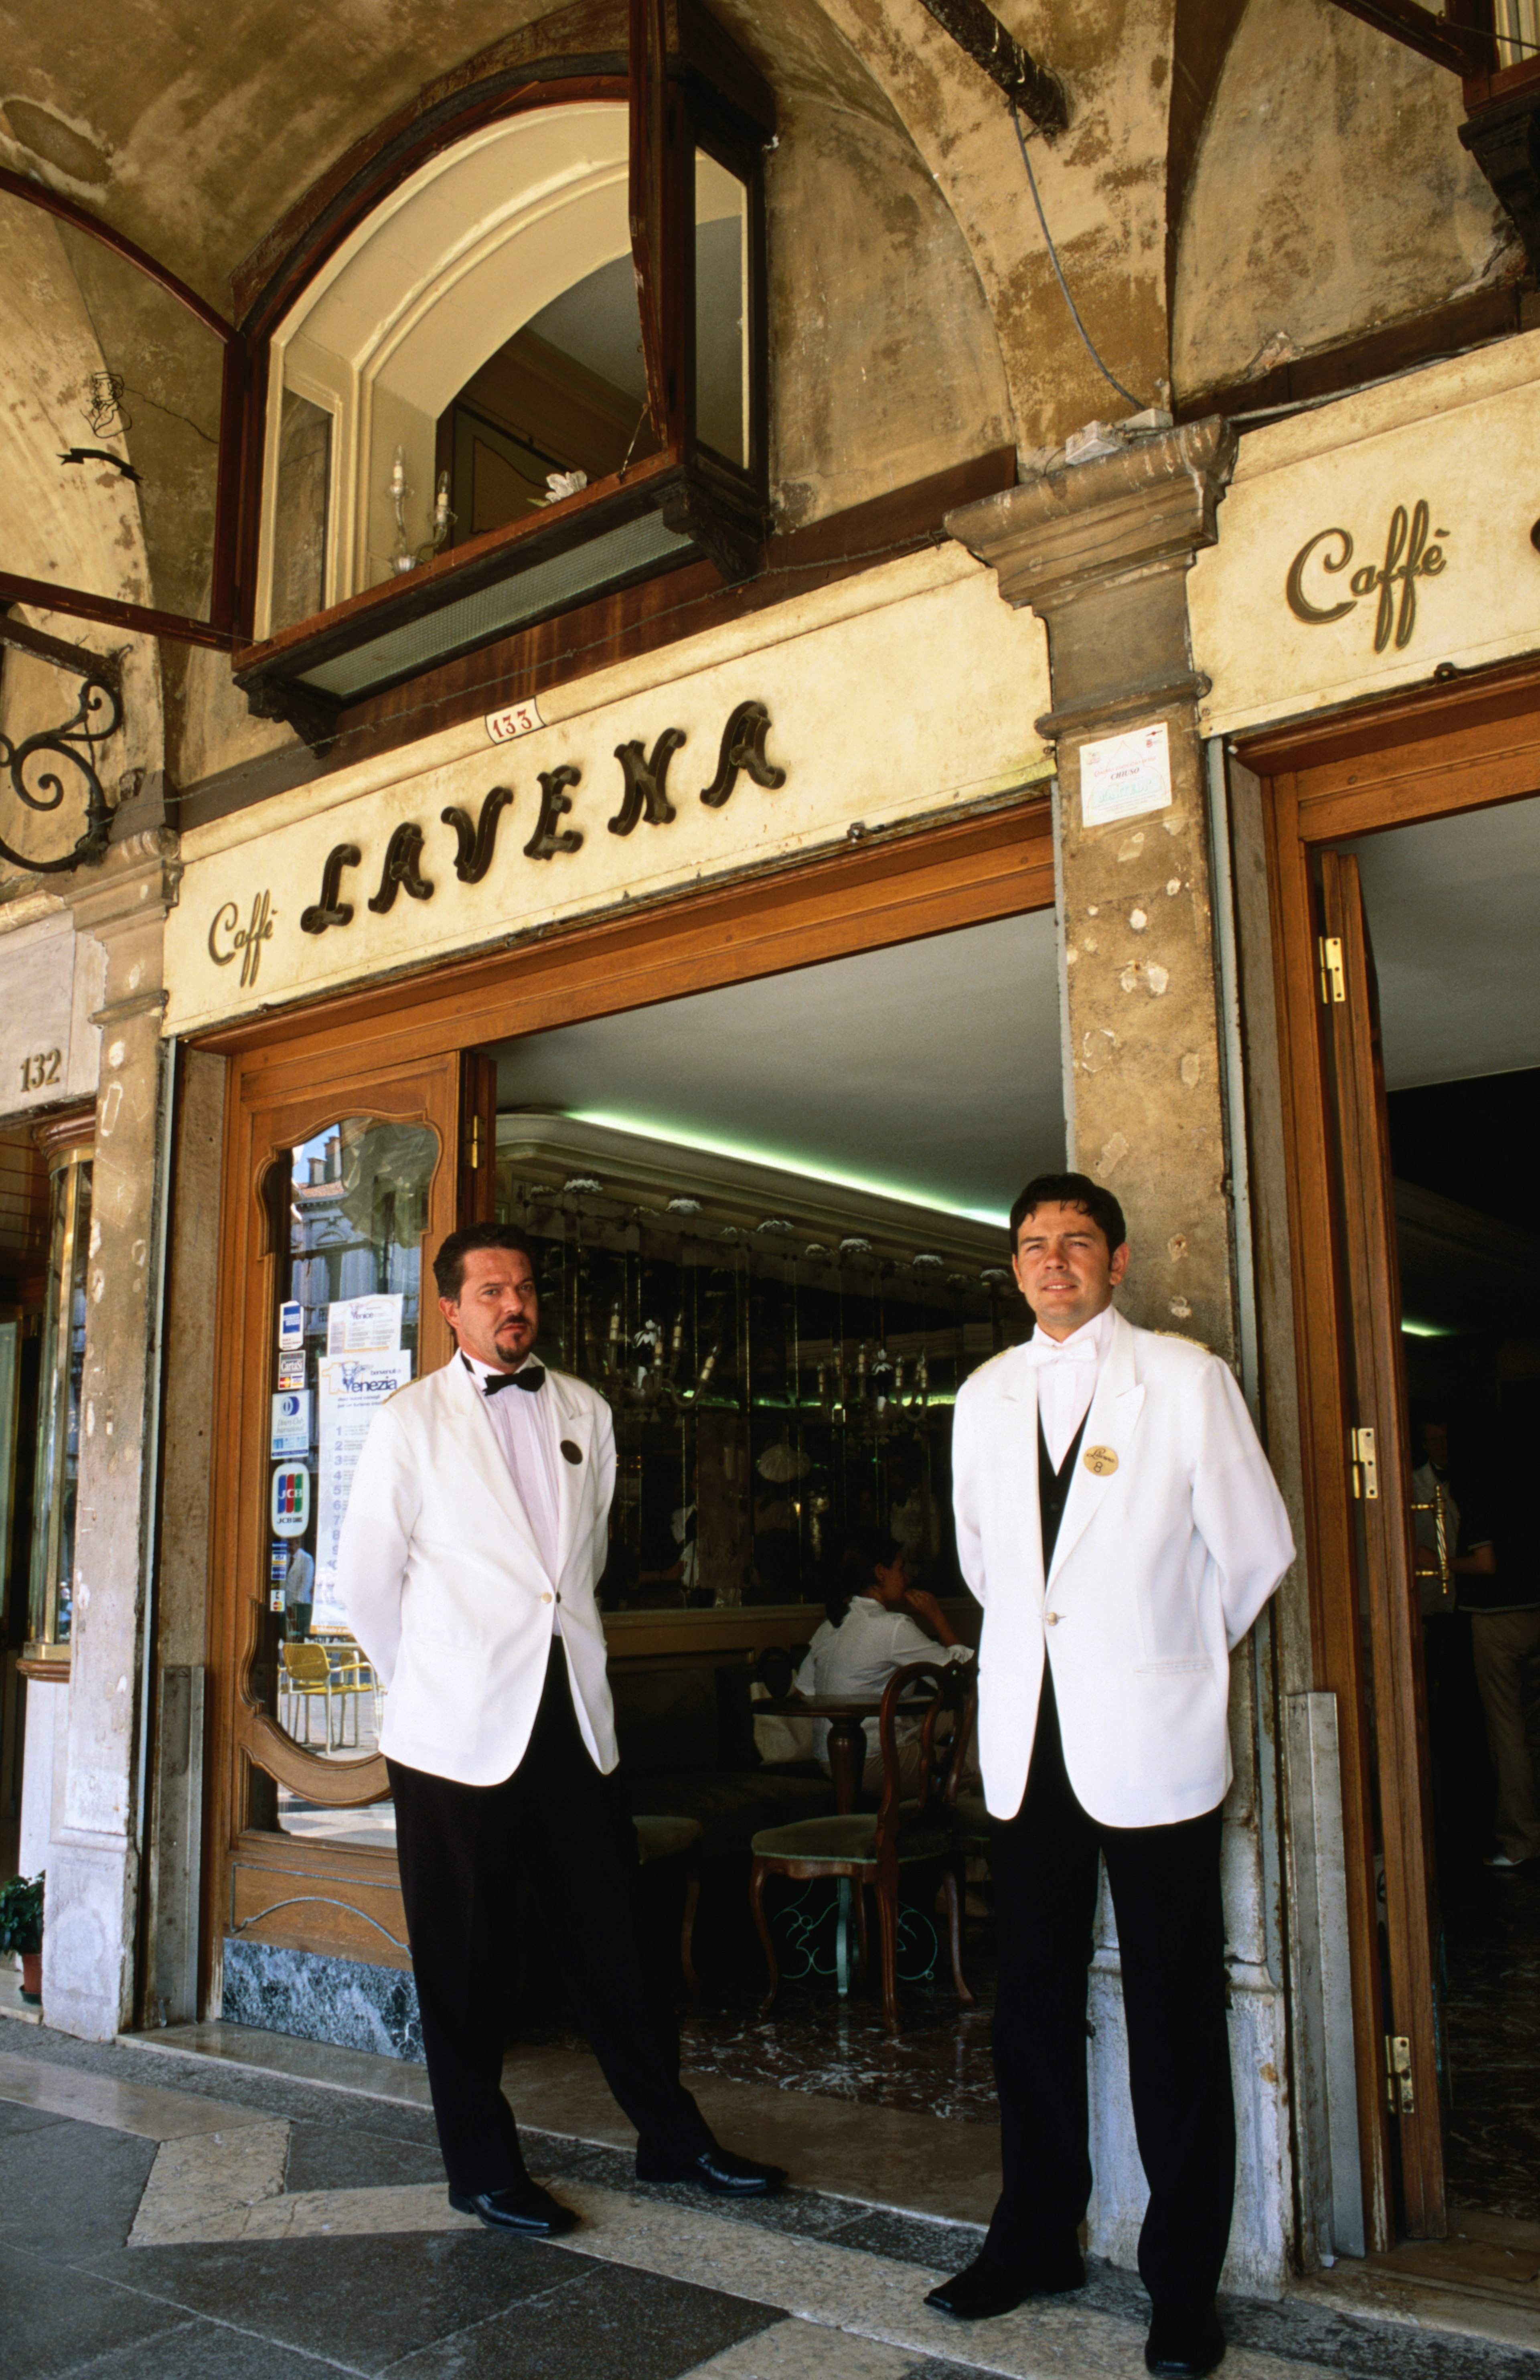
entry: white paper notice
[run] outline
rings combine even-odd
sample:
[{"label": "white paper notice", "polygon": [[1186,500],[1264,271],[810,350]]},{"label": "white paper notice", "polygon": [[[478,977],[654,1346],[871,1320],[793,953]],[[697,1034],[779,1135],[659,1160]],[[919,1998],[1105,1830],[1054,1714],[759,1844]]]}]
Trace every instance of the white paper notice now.
[{"label": "white paper notice", "polygon": [[366,1355],[344,1355],[323,1358],[318,1364],[319,1454],[316,1575],[312,1623],[337,1624],[344,1619],[334,1606],[337,1544],[355,1471],[373,1413],[383,1401],[413,1376],[410,1352],[396,1350]]},{"label": "white paper notice", "polygon": [[370,1295],[332,1303],[328,1305],[327,1356],[394,1350],[400,1347],[404,1299],[402,1293]]},{"label": "white paper notice", "polygon": [[1150,726],[1086,743],[1080,751],[1081,819],[1085,827],[1099,826],[1170,807],[1172,801],[1168,728],[1163,721]]}]

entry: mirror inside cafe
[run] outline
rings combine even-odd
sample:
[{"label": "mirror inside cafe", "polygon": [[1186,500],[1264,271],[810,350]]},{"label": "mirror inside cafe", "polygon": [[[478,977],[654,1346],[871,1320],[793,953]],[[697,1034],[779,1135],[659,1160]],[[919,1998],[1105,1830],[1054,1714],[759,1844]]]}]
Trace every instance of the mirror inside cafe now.
[{"label": "mirror inside cafe", "polygon": [[[618,1463],[607,1560],[599,1585],[624,1769],[637,1817],[695,1821],[694,1859],[655,1879],[660,1955],[679,1961],[681,1902],[690,1897],[691,1957],[706,2003],[752,2009],[766,1985],[746,1896],[751,1837],[837,1806],[822,1729],[782,1707],[795,1681],[813,1685],[809,1647],[884,1571],[901,1566],[906,1609],[930,1647],[976,1644],[979,1618],[959,1574],[950,1511],[952,1402],[968,1374],[1029,1327],[1008,1268],[1007,1210],[1030,1172],[1063,1164],[1064,1140],[1052,915],[1037,912],[527,1037],[486,1050],[496,1075],[495,1216],[527,1233],[540,1297],[537,1357],[599,1389],[613,1414]],[[374,1406],[416,1372],[423,1298],[434,1295],[424,1217],[441,1151],[434,1130],[358,1109],[285,1154],[267,1185],[281,1246],[265,1636],[267,1707],[287,1736],[334,1768],[357,1763],[377,1746],[384,1697],[335,1595],[336,1542],[353,1468]],[[853,1964],[831,1886],[772,1888],[772,1915],[792,2016],[875,2007],[836,1988]],[[339,1850],[394,1845],[390,1802],[339,1804],[273,1779],[260,1824]],[[934,1878],[903,1914],[900,1983],[954,2026],[958,2010]],[[980,1867],[966,1958],[988,1965],[987,1880]],[[868,1760],[858,1792],[874,1808],[879,1775]]]}]

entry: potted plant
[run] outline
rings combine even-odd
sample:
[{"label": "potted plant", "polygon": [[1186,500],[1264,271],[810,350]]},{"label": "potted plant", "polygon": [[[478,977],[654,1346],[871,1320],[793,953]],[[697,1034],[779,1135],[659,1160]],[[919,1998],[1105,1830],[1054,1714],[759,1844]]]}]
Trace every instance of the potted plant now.
[{"label": "potted plant", "polygon": [[41,1957],[42,1934],[44,1877],[42,1873],[29,1880],[18,1876],[0,1886],[0,1951],[12,1951],[20,1954],[22,1974],[21,1998],[34,2005],[42,2001]]}]

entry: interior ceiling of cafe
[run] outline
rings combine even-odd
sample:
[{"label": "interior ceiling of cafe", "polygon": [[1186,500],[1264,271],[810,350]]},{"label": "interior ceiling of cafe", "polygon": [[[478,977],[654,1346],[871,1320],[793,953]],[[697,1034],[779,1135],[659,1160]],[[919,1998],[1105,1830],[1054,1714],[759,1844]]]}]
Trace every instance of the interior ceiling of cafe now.
[{"label": "interior ceiling of cafe", "polygon": [[1034,1172],[1063,1165],[1064,1128],[1054,917],[1040,911],[526,1037],[498,1048],[498,1110],[544,1110],[862,1187],[945,1211],[1003,1222],[1015,1194]]},{"label": "interior ceiling of cafe", "polygon": [[1540,1066],[1540,1005],[1533,984],[1536,908],[1540,884],[1540,799],[1530,799],[1364,837],[1349,846],[1358,856],[1378,978],[1387,1087],[1390,1091]]}]

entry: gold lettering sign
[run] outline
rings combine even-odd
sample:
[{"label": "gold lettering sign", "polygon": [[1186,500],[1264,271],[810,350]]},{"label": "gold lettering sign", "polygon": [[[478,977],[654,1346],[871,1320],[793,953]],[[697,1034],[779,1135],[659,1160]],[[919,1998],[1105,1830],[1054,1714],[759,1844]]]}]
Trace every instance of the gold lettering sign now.
[{"label": "gold lettering sign", "polygon": [[[1351,531],[1338,525],[1316,531],[1298,551],[1286,576],[1285,595],[1291,613],[1305,625],[1327,625],[1345,618],[1363,599],[1377,594],[1374,642],[1375,653],[1384,652],[1393,638],[1398,651],[1409,646],[1416,623],[1416,581],[1441,574],[1448,559],[1440,544],[1430,540],[1431,512],[1427,501],[1419,499],[1410,513],[1399,504],[1390,516],[1383,563],[1361,565],[1348,581],[1350,595],[1335,602],[1320,602],[1307,590],[1306,577],[1316,569],[1336,577],[1348,569],[1355,552]],[[1447,539],[1451,532],[1440,527],[1432,530],[1433,539]]]},{"label": "gold lettering sign", "polygon": [[[239,923],[239,911],[235,901],[226,901],[215,914],[209,929],[208,949],[214,965],[223,967],[233,964],[237,956],[241,959],[240,987],[245,990],[257,983],[262,944],[273,938],[275,911],[272,910],[270,891],[266,890],[254,896],[249,922],[243,928]],[[227,936],[227,947],[220,946]]]}]

